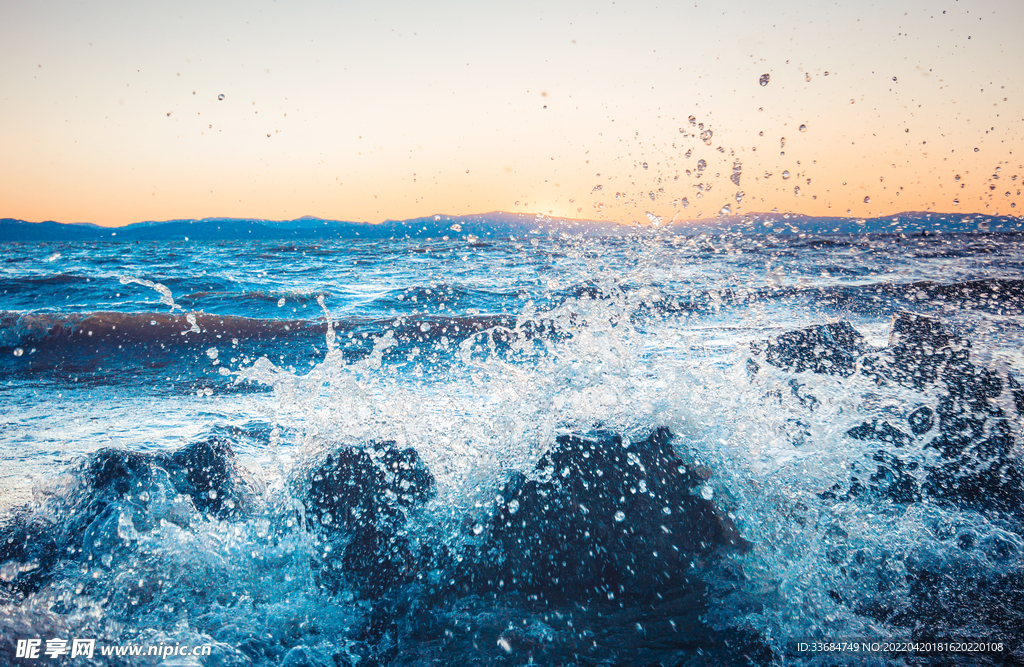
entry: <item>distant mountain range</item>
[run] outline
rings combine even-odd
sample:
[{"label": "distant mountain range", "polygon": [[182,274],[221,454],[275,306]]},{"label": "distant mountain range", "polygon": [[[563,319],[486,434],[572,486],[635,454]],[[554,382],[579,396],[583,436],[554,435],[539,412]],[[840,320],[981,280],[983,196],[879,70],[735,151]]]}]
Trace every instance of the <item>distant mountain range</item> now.
[{"label": "distant mountain range", "polygon": [[791,234],[866,233],[1019,232],[1024,231],[1024,217],[971,215],[912,212],[873,218],[825,217],[772,213],[762,213],[683,221],[640,227],[604,221],[579,220],[524,214],[493,212],[482,214],[457,216],[437,215],[398,221],[389,220],[379,224],[321,219],[308,216],[288,221],[229,218],[140,222],[117,228],[103,227],[89,223],[28,222],[12,219],[0,219],[0,242],[137,241],[215,241],[440,238],[489,239],[516,236],[545,236],[566,234],[596,236],[626,235],[659,229],[665,232],[685,235],[708,234]]}]

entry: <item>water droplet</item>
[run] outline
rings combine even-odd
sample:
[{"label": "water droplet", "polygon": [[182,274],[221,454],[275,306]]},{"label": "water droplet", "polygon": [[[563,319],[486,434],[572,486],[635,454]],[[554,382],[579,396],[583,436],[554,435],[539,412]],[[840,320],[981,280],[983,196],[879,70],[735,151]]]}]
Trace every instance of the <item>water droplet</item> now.
[{"label": "water droplet", "polygon": [[206,351],[206,355],[212,360],[216,360],[218,357],[218,351],[216,347],[211,347]]},{"label": "water droplet", "polygon": [[701,140],[707,145],[711,145],[712,141],[713,131],[708,129],[701,132],[700,135]]},{"label": "water droplet", "polygon": [[225,95],[223,94],[219,94],[218,96],[218,100],[222,100],[225,99]]},{"label": "water droplet", "polygon": [[975,149],[974,147],[974,152],[979,152],[980,149],[976,147]]},{"label": "water droplet", "polygon": [[807,128],[807,125],[805,124],[801,124],[798,129],[799,129],[800,132],[806,132]]},{"label": "water droplet", "polygon": [[171,115],[171,112],[167,112],[166,115],[168,117],[172,116]]},{"label": "water droplet", "polygon": [[697,170],[699,171],[703,171],[707,166],[707,162],[703,159],[699,159],[697,165]]},{"label": "water droplet", "polygon": [[620,522],[624,521],[626,517],[625,513],[620,510],[615,513],[614,518],[615,522]]},{"label": "water droplet", "polygon": [[770,74],[766,73],[759,76],[759,83],[761,86],[765,86],[769,84],[770,78]]},{"label": "water droplet", "polygon": [[788,180],[790,177],[790,173],[787,169],[782,172],[782,176],[783,180]]},{"label": "water droplet", "polygon": [[657,228],[661,226],[662,222],[662,218],[650,212],[644,212],[649,219],[652,225]]},{"label": "water droplet", "polygon": [[863,201],[865,202],[863,203],[870,203],[871,199],[870,200],[870,196],[865,196]]},{"label": "water droplet", "polygon": [[961,179],[961,177],[958,173],[955,177],[955,181],[960,181]]},{"label": "water droplet", "polygon": [[24,352],[23,348],[19,347],[13,351],[13,353],[15,357],[19,357],[23,356]]},{"label": "water droplet", "polygon": [[514,514],[519,510],[520,505],[517,499],[513,499],[508,502],[507,506],[510,514]]},{"label": "water droplet", "polygon": [[208,491],[208,496],[211,500],[215,500],[217,497],[217,491],[214,489],[210,489],[209,493]]},{"label": "water droplet", "polygon": [[731,206],[727,204],[719,211],[719,215],[722,216],[727,216],[731,214]]},{"label": "water droplet", "polygon": [[809,82],[811,81],[811,77],[810,73],[806,73],[805,76],[805,81]]},{"label": "water droplet", "polygon": [[282,307],[286,304],[286,299],[283,297],[277,301],[277,305],[278,307]]},{"label": "water droplet", "polygon": [[648,164],[647,162],[643,162],[642,165],[643,169],[647,170],[648,168]]},{"label": "water droplet", "polygon": [[479,535],[483,532],[484,528],[484,526],[480,523],[475,523],[472,529],[474,534],[475,535]]},{"label": "water droplet", "polygon": [[695,116],[691,115],[688,118],[688,122],[692,125],[696,123],[696,119]]},{"label": "water droplet", "polygon": [[799,197],[800,195],[800,186],[795,186],[794,189],[794,196]]},{"label": "water droplet", "polygon": [[897,77],[895,76],[893,76],[892,79],[893,82],[897,82]]},{"label": "water droplet", "polygon": [[603,186],[601,185],[595,185],[593,189],[592,188],[592,192],[600,191],[603,190]]},{"label": "water droplet", "polygon": [[714,489],[709,485],[704,485],[701,489],[700,493],[702,497],[706,500],[712,500],[714,493]]},{"label": "water droplet", "polygon": [[954,205],[959,205],[960,203],[958,198],[955,198],[953,201]]},{"label": "water droplet", "polygon": [[742,191],[738,191],[735,196],[737,203],[741,203],[743,198],[746,194]]},{"label": "water droplet", "polygon": [[680,202],[680,203],[684,209],[688,208],[689,204],[688,200],[685,196]]}]

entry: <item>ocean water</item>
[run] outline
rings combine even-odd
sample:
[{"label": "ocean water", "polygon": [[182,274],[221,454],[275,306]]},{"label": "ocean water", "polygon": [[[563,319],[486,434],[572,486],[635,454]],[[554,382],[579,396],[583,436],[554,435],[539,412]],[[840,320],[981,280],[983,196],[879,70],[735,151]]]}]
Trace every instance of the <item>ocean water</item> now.
[{"label": "ocean water", "polygon": [[[29,243],[4,245],[0,270],[0,664],[355,665],[475,665],[932,664],[1017,664],[1024,659],[1024,465],[1022,461],[1024,257],[1019,234],[699,235],[639,233],[615,238],[532,236],[492,240],[351,240],[310,243]],[[19,639],[84,636],[107,644],[210,644],[209,657],[18,659]],[[796,649],[798,642],[851,639],[998,642],[999,650],[823,654]]]}]

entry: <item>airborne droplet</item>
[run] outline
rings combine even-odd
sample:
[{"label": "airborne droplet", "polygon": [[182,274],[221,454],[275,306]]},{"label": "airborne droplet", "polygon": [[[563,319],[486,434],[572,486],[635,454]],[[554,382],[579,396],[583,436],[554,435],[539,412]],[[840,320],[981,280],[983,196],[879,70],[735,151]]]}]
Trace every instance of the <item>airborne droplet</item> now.
[{"label": "airborne droplet", "polygon": [[222,101],[225,97],[225,95],[223,94],[219,94],[217,99]]},{"label": "airborne droplet", "polygon": [[870,203],[871,200],[869,196],[865,196],[863,201],[865,202],[863,203]]},{"label": "airborne droplet", "polygon": [[759,83],[761,86],[765,86],[769,84],[770,78],[770,74],[766,73],[759,76]]},{"label": "airborne droplet", "polygon": [[707,145],[711,145],[712,141],[713,131],[708,129],[701,132],[700,137],[703,142]]},{"label": "airborne droplet", "polygon": [[624,512],[620,511],[619,511],[615,513],[614,518],[616,522],[620,522],[624,521],[626,517]]},{"label": "airborne droplet", "polygon": [[801,124],[799,127],[799,131],[802,132],[806,132],[807,128],[806,124]]},{"label": "airborne droplet", "polygon": [[786,180],[790,178],[790,171],[786,170],[782,172],[782,176],[783,180]]},{"label": "airborne droplet", "polygon": [[24,352],[23,348],[19,347],[13,351],[14,356],[17,357],[21,357],[24,353]]},{"label": "airborne droplet", "polygon": [[642,165],[643,169],[646,170],[648,169],[648,164],[647,162],[643,162]]}]

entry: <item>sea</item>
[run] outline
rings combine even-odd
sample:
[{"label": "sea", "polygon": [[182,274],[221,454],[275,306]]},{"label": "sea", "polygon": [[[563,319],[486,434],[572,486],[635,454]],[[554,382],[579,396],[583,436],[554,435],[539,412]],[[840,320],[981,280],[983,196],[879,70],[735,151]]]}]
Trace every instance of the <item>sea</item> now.
[{"label": "sea", "polygon": [[1021,233],[688,233],[641,229],[613,237],[546,234],[475,238],[11,243],[0,245],[0,665],[124,664],[313,667],[347,665],[647,665],[1024,664],[1024,328],[1024,248]]}]

